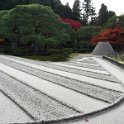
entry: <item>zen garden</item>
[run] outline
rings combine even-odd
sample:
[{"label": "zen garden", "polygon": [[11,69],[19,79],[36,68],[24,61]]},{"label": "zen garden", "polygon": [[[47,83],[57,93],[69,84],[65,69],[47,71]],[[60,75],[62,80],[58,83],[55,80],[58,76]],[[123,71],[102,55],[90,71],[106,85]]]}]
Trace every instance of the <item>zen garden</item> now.
[{"label": "zen garden", "polygon": [[71,8],[68,1],[64,6],[61,0],[0,0],[0,123],[10,124],[11,123],[48,124],[87,124],[85,123],[94,124],[124,124],[124,99],[124,14],[118,15],[114,11],[109,9],[103,2],[98,12],[97,12],[92,0],[74,0]]}]

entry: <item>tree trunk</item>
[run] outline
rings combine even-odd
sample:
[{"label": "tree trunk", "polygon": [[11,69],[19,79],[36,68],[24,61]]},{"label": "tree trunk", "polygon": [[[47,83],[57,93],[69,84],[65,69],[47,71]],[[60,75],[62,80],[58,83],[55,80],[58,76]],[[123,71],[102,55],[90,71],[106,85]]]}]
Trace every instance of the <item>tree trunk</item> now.
[{"label": "tree trunk", "polygon": [[35,41],[34,44],[34,55],[37,55],[39,52],[39,47],[37,43]]},{"label": "tree trunk", "polygon": [[12,42],[12,50],[13,54],[16,54],[16,50],[18,45],[17,46],[17,42],[13,41],[15,42]]}]

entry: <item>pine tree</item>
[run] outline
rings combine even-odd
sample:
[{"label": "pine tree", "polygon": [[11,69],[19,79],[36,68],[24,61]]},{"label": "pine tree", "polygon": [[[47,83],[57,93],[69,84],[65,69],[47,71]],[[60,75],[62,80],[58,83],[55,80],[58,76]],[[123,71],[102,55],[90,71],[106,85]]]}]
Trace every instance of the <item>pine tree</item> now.
[{"label": "pine tree", "polygon": [[93,18],[96,14],[95,12],[95,8],[93,6],[91,2],[91,0],[84,0],[83,5],[82,3],[83,12],[84,10],[83,15],[83,20],[85,24],[88,24],[89,17]]},{"label": "pine tree", "polygon": [[80,0],[75,0],[73,6],[72,10],[73,12],[73,19],[78,20],[82,19],[81,18],[81,11],[80,4]]},{"label": "pine tree", "polygon": [[[58,15],[54,13],[50,7],[42,6],[44,5],[35,4],[31,4],[29,5],[23,5],[17,6],[14,8],[10,10],[6,11],[0,11],[0,36],[2,36],[2,38],[7,39],[11,42],[12,46],[12,50],[15,55],[16,53],[16,51],[20,45],[23,46],[29,46],[33,51],[34,49],[34,54],[39,54],[39,50],[43,50],[42,52],[44,53],[41,53],[45,55],[47,54],[47,50],[51,48],[60,48],[67,46],[66,43],[66,42],[70,42],[71,44],[71,32],[73,31],[69,25],[65,24],[60,22],[59,17]],[[30,19],[30,24],[29,22]],[[3,17],[4,15],[4,19]]]}]

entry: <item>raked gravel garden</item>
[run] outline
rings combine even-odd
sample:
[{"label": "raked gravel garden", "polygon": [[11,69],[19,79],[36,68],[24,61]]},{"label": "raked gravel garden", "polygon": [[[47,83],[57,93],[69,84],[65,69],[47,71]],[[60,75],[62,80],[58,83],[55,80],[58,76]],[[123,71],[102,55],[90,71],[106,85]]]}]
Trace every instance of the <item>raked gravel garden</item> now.
[{"label": "raked gravel garden", "polygon": [[[90,116],[109,109],[112,108],[120,102],[124,98],[123,80],[113,73],[110,66],[110,70],[104,63],[106,62],[100,57],[84,57],[80,59],[75,60],[66,62],[46,62],[26,59],[18,57],[6,55],[0,55],[0,94],[1,98],[0,107],[0,123],[24,123],[28,122],[33,123],[64,123],[68,122],[77,120],[82,118],[82,121],[86,116]],[[123,71],[121,76],[122,78]]]}]

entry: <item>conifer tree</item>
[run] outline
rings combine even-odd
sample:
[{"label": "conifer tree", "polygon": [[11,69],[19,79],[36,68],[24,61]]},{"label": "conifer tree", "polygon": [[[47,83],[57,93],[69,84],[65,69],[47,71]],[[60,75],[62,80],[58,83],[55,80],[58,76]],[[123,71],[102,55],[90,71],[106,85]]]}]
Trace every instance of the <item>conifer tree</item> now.
[{"label": "conifer tree", "polygon": [[85,24],[88,24],[89,17],[93,17],[92,18],[96,15],[95,10],[95,8],[94,8],[92,3],[91,0],[84,0],[83,5],[82,3],[83,13],[83,20]]},{"label": "conifer tree", "polygon": [[73,6],[72,10],[73,12],[73,19],[78,20],[82,19],[81,18],[81,11],[80,4],[80,0],[75,0]]},{"label": "conifer tree", "polygon": [[102,25],[107,22],[107,21],[109,17],[107,6],[105,4],[101,4],[101,7],[99,11],[98,19],[99,21],[98,20],[99,25]]}]

